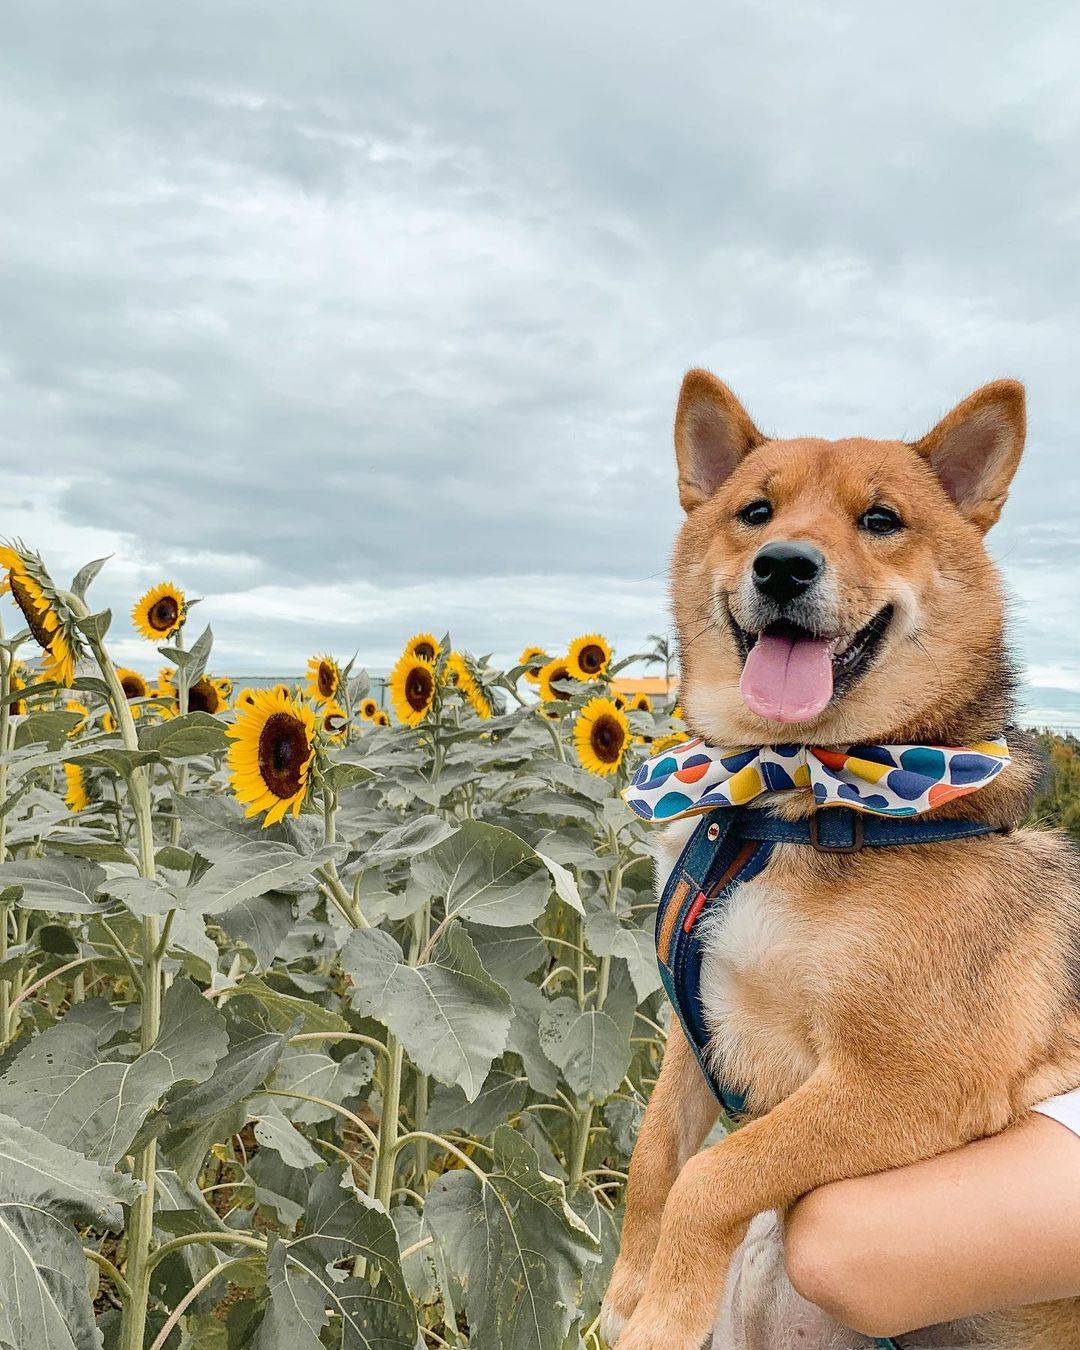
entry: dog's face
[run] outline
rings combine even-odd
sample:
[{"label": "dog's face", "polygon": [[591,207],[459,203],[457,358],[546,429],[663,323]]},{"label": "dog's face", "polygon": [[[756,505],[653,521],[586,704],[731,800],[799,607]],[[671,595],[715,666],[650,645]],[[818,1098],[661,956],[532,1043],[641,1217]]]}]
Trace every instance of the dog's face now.
[{"label": "dog's face", "polygon": [[983,534],[996,521],[1023,448],[1024,389],[1012,381],[1000,381],[972,394],[916,445],[874,440],[766,439],[726,387],[705,371],[690,371],[684,382],[675,425],[680,494],[687,516],[676,543],[672,569],[674,606],[681,647],[682,701],[691,729],[715,744],[758,744],[791,741],[838,744],[886,739],[900,727],[948,727],[950,715],[967,706],[985,674],[978,663],[999,662],[1004,606],[996,573],[983,547]]}]

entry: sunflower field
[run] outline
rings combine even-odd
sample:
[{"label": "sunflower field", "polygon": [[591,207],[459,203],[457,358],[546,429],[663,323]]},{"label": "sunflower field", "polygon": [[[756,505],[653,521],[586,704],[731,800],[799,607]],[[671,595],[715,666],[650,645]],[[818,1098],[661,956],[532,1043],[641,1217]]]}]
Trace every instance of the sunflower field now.
[{"label": "sunflower field", "polygon": [[100,561],[60,586],[37,554],[18,542],[0,548],[0,577],[19,631],[0,634],[0,1340],[18,1350],[181,1350],[462,1347],[478,1350],[599,1350],[598,1307],[615,1253],[629,1150],[662,1054],[665,1021],[653,951],[652,845],[619,796],[636,762],[684,735],[677,709],[619,697],[611,681],[623,667],[600,635],[586,634],[559,653],[530,648],[505,672],[429,633],[413,637],[392,669],[386,709],[363,673],[318,654],[299,684],[240,690],[212,674],[212,633],[187,634],[192,606],[178,587],[162,583],[134,603],[134,625],[161,652],[154,682],[110,659],[110,617],[88,598]]}]

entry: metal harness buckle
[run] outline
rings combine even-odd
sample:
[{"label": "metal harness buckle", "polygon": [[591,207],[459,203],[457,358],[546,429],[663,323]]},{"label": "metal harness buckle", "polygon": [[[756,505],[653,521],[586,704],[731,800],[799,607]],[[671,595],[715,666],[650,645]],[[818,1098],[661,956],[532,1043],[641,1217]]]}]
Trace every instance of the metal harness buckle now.
[{"label": "metal harness buckle", "polygon": [[824,813],[820,808],[811,812],[808,819],[810,844],[817,850],[826,853],[849,854],[861,851],[864,847],[865,825],[863,813],[850,810],[852,825],[852,839],[850,843],[832,844],[821,842],[819,818]]}]

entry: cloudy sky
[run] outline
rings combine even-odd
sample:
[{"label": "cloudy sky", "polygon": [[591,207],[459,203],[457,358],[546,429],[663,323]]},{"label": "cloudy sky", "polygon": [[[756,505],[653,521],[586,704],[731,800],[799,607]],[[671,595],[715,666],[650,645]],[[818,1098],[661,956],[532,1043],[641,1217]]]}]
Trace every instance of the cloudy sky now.
[{"label": "cloudy sky", "polygon": [[115,554],[94,593],[117,612],[116,651],[132,664],[159,664],[126,621],[132,598],[163,576],[206,598],[197,615],[213,622],[220,670],[285,673],[323,647],[382,668],[415,628],[451,629],[458,644],[512,658],[527,640],[554,645],[595,625],[626,650],[666,622],[663,570],[676,520],[670,420],[681,371],[705,363],[735,386],[759,422],[773,433],[917,435],[969,389],[1002,373],[1027,380],[1032,420],[1028,456],[994,545],[1017,601],[1016,627],[1033,683],[1080,691],[1080,484],[1072,426],[1080,313],[1078,156],[1080,11],[1069,3],[868,5],[857,0],[754,0],[750,3],[435,4],[308,1],[11,0],[0,19],[0,420],[6,485],[0,532],[22,534],[64,576],[90,557]]}]

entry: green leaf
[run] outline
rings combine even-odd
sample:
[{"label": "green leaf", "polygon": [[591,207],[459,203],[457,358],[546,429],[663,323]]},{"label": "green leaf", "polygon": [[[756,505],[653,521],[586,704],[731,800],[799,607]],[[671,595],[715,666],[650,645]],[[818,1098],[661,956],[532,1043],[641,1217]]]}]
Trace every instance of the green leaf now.
[{"label": "green leaf", "polygon": [[24,909],[44,910],[54,913],[97,913],[103,906],[93,898],[104,880],[105,870],[94,862],[78,857],[55,857],[11,860],[0,865],[0,888],[19,887],[21,894],[17,903]]},{"label": "green leaf", "polygon": [[540,1022],[540,1042],[545,1053],[562,1071],[575,1095],[591,1101],[602,1101],[615,1091],[629,1068],[631,1056],[630,1040],[613,1018],[603,1011],[582,1009],[570,998],[561,998],[551,1002]]},{"label": "green leaf", "polygon": [[76,627],[93,643],[99,644],[103,641],[111,626],[112,618],[111,610],[107,609],[75,620]]},{"label": "green leaf", "polygon": [[108,555],[85,564],[76,574],[69,588],[72,594],[85,601],[86,592],[103,567],[113,555]]},{"label": "green leaf", "polygon": [[412,858],[434,847],[455,833],[455,827],[438,816],[430,815],[416,818],[399,827],[384,831],[375,845],[367,850],[363,859],[364,867],[382,866],[405,858]]},{"label": "green leaf", "polygon": [[43,743],[53,750],[58,750],[65,745],[70,735],[82,720],[81,714],[55,710],[30,713],[19,724],[16,729],[14,743],[16,747],[39,743]]},{"label": "green leaf", "polygon": [[485,973],[473,944],[461,926],[453,923],[438,944],[430,961],[420,966],[406,965],[400,945],[386,932],[373,928],[352,933],[341,953],[341,966],[353,980],[352,1003],[361,1014],[375,1017],[397,1036],[418,1068],[445,1083],[459,1086],[471,1102],[478,1094],[493,1061],[505,1049],[511,1018],[511,1004],[505,990]]},{"label": "green leaf", "polygon": [[[362,1048],[338,1061],[323,1051],[315,1050],[306,1045],[289,1045],[277,1067],[272,1084],[274,1088],[323,1098],[339,1104],[356,1095],[371,1081],[374,1070],[374,1058],[370,1049]],[[278,1099],[282,1111],[288,1118],[299,1123],[314,1124],[334,1118],[335,1112],[312,1102]]]},{"label": "green leaf", "polygon": [[258,967],[262,969],[269,967],[282,943],[293,925],[293,904],[291,898],[280,894],[269,893],[260,897],[242,900],[217,918],[218,925],[234,940],[245,944],[254,954]]},{"label": "green leaf", "polygon": [[428,887],[432,895],[445,896],[447,915],[467,915],[472,922],[497,927],[510,927],[532,922],[544,910],[552,888],[552,877],[538,856],[525,842],[506,828],[469,820],[452,836],[412,862],[412,874],[420,885]]},{"label": "green leaf", "polygon": [[539,1171],[537,1154],[520,1135],[502,1125],[494,1135],[494,1163],[485,1183],[464,1168],[441,1175],[430,1190],[425,1214],[448,1266],[465,1286],[467,1314],[472,1344],[508,1350],[562,1350],[580,1304],[583,1272],[587,1264],[599,1260],[599,1245],[588,1227],[567,1204],[563,1184]]},{"label": "green leaf", "polygon": [[257,1000],[265,1010],[275,1030],[285,1031],[298,1022],[303,1032],[348,1031],[350,1026],[339,1014],[324,1008],[312,1000],[298,998],[273,988],[258,976],[246,975],[235,987],[234,994],[245,994]]},{"label": "green leaf", "polygon": [[377,776],[374,771],[362,764],[338,759],[322,771],[322,777],[335,794],[339,794],[355,786],[375,780]]},{"label": "green leaf", "polygon": [[255,1137],[261,1147],[274,1149],[280,1156],[283,1162],[292,1168],[305,1169],[320,1166],[320,1156],[303,1135],[281,1110],[282,1099],[260,1096],[252,1103],[248,1114],[253,1123]]},{"label": "green leaf", "polygon": [[655,941],[652,931],[639,927],[624,925],[616,915],[605,909],[591,913],[585,922],[585,938],[590,949],[595,955],[619,957],[626,960],[639,1002],[643,1001],[662,987],[657,965]]},{"label": "green leaf", "polygon": [[581,915],[585,914],[584,904],[572,872],[567,868],[542,852],[537,851],[537,855],[551,874],[557,895],[567,905]]},{"label": "green leaf", "polygon": [[254,846],[212,865],[195,884],[178,892],[179,903],[185,910],[207,914],[221,914],[243,901],[307,880],[317,868],[341,853],[341,849],[331,846],[306,855],[286,846],[268,843]]},{"label": "green leaf", "polygon": [[64,755],[65,761],[85,767],[100,768],[108,772],[126,777],[136,768],[155,761],[157,755],[148,751],[105,746],[98,749],[79,749],[77,746]]},{"label": "green leaf", "polygon": [[169,1088],[183,1080],[199,1082],[209,1077],[227,1047],[224,1019],[188,980],[175,981],[162,1000],[162,1032],[149,1050],[130,1061],[116,1052],[99,1049],[99,1032],[86,1005],[78,1005],[65,1018],[31,1041],[0,1078],[0,1112],[10,1113],[32,1127],[48,1131],[50,1137],[96,1161],[113,1164],[125,1155],[153,1107]]},{"label": "green leaf", "polygon": [[138,726],[139,747],[166,759],[189,757],[223,751],[227,748],[226,724],[218,718],[203,712],[191,712],[160,723],[148,723]]},{"label": "green leaf", "polygon": [[493,1133],[496,1128],[519,1114],[526,1101],[529,1084],[525,1078],[495,1068],[488,1076],[481,1091],[473,1102],[468,1102],[460,1088],[438,1085],[429,1106],[428,1127],[441,1133],[455,1132],[481,1139]]},{"label": "green leaf", "polygon": [[523,979],[538,970],[548,959],[548,949],[541,933],[531,924],[512,928],[489,928],[482,926],[468,928],[484,969],[497,981],[505,985],[508,980]]},{"label": "green leaf", "polygon": [[[302,1237],[292,1242],[276,1244],[268,1265],[271,1286],[270,1329],[264,1339],[265,1318],[256,1350],[321,1350],[319,1314],[328,1307],[341,1319],[334,1329],[334,1344],[342,1350],[415,1350],[418,1332],[416,1318],[401,1270],[394,1227],[383,1208],[359,1195],[340,1169],[330,1168],[318,1176],[311,1188]],[[359,1276],[336,1282],[327,1273],[331,1264],[361,1259],[379,1279],[376,1288]]]}]

